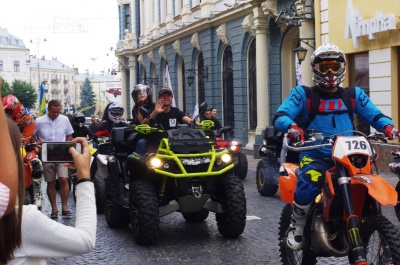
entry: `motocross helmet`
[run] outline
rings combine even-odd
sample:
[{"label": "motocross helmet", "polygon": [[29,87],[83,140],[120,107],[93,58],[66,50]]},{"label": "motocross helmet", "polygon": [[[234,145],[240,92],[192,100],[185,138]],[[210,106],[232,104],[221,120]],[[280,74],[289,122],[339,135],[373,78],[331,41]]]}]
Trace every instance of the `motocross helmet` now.
[{"label": "motocross helmet", "polygon": [[323,88],[334,88],[340,85],[344,81],[345,77],[344,75],[346,71],[346,61],[344,53],[335,45],[331,43],[326,43],[316,49],[313,53],[311,57],[311,63],[313,74],[312,80],[318,84]]},{"label": "motocross helmet", "polygon": [[4,109],[6,115],[14,120],[18,118],[20,116],[21,108],[21,104],[19,100],[14,96],[10,94],[8,95],[7,95],[2,98],[2,102]]},{"label": "motocross helmet", "polygon": [[77,111],[74,115],[73,119],[73,123],[78,126],[80,127],[84,127],[83,126],[86,120],[84,115],[82,113],[78,112]]},{"label": "motocross helmet", "polygon": [[136,84],[131,94],[132,99],[134,100],[135,104],[138,104],[138,95],[140,92],[140,95],[144,96],[148,96],[144,99],[144,102],[139,100],[139,104],[142,105],[153,102],[152,101],[152,90],[148,85],[144,84]]},{"label": "motocross helmet", "polygon": [[120,103],[116,102],[115,102],[111,104],[108,109],[108,118],[113,122],[116,124],[119,124],[122,120],[122,116],[124,112],[124,108],[123,107]]}]

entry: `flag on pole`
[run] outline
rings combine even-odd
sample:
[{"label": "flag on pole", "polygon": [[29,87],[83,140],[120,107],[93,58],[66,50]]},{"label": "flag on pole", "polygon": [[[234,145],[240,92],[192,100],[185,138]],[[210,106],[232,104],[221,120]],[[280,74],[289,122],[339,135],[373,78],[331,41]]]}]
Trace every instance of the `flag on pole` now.
[{"label": "flag on pole", "polygon": [[300,67],[299,59],[297,55],[297,53],[295,53],[295,63],[296,77],[297,85],[303,85],[303,80]]},{"label": "flag on pole", "polygon": [[39,101],[38,115],[39,117],[43,116],[46,112],[46,107],[45,92],[43,82],[40,86]]},{"label": "flag on pole", "polygon": [[176,107],[175,100],[173,93],[173,90],[170,79],[169,70],[168,64],[166,64],[165,79],[165,87],[167,87],[171,89],[173,98],[172,103],[172,107]]},{"label": "flag on pole", "polygon": [[194,119],[195,117],[196,119],[199,114],[199,108],[198,104],[196,104],[194,110],[192,118]]}]

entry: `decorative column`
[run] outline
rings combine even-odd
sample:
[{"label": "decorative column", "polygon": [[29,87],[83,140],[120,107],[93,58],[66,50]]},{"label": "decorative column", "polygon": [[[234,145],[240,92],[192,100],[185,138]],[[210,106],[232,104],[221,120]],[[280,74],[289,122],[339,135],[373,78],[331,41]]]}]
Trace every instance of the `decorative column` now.
[{"label": "decorative column", "polygon": [[130,86],[128,91],[128,89],[124,90],[126,91],[125,95],[126,99],[125,99],[127,103],[129,102],[127,110],[127,115],[130,119],[131,114],[131,110],[134,104],[132,97],[130,96],[133,89],[136,84],[137,76],[137,60],[136,56],[129,56],[129,74]]},{"label": "decorative column", "polygon": [[182,11],[181,18],[182,16],[182,21],[184,24],[188,24],[192,22],[191,15],[190,0],[184,0],[183,3]]},{"label": "decorative column", "polygon": [[159,36],[160,29],[159,24],[160,24],[159,17],[159,9],[158,0],[153,0],[153,4],[155,8],[154,10],[154,14],[153,25],[151,32],[153,37]]},{"label": "decorative column", "polygon": [[256,39],[256,54],[257,88],[257,122],[256,135],[261,135],[262,130],[265,126],[269,125],[269,107],[270,103],[269,94],[269,81],[268,77],[269,73],[268,64],[268,46],[267,39],[268,17],[264,13],[260,6],[253,9],[254,20],[254,24]]},{"label": "decorative column", "polygon": [[167,0],[167,7],[166,5],[167,14],[165,19],[166,29],[169,31],[174,29],[173,9],[173,0]]},{"label": "decorative column", "polygon": [[127,67],[125,64],[125,60],[124,62],[125,57],[118,57],[118,61],[120,66],[121,72],[121,103],[123,106],[125,110],[125,118],[129,116],[128,115],[127,113],[131,110],[128,111],[127,104],[127,97],[126,95],[128,90],[127,85],[127,72],[126,74]]}]

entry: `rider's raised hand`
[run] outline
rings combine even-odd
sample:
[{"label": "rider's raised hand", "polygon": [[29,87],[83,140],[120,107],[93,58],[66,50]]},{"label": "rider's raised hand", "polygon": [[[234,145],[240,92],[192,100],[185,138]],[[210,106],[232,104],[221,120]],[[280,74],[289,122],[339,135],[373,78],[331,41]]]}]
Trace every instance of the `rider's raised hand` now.
[{"label": "rider's raised hand", "polygon": [[288,130],[288,134],[287,134],[291,141],[301,141],[303,145],[304,143],[304,133],[302,129],[296,124],[292,123],[294,124],[291,124]]},{"label": "rider's raised hand", "polygon": [[399,137],[399,130],[398,130],[394,127],[391,125],[387,125],[384,127],[384,131],[386,138],[387,136],[389,140],[393,140]]}]

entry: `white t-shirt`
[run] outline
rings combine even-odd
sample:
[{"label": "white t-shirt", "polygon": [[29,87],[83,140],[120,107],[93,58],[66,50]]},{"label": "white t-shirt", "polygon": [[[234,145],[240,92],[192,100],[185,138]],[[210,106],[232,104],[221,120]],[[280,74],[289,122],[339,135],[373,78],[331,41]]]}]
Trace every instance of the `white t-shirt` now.
[{"label": "white t-shirt", "polygon": [[2,183],[0,181],[0,218],[3,216],[7,208],[9,201],[9,188]]},{"label": "white t-shirt", "polygon": [[66,140],[66,136],[71,135],[74,131],[68,117],[63,115],[59,115],[54,121],[46,115],[36,119],[35,129],[34,133],[37,139],[42,142],[62,142]]},{"label": "white t-shirt", "polygon": [[40,211],[33,205],[24,205],[22,213],[22,242],[21,247],[14,252],[14,259],[7,264],[29,264],[42,265],[47,264],[47,258],[67,257],[89,253],[94,249],[96,238],[97,217],[94,190],[94,185],[90,182],[83,182],[76,186],[77,190],[76,220],[75,227],[67,226],[51,219]]}]

